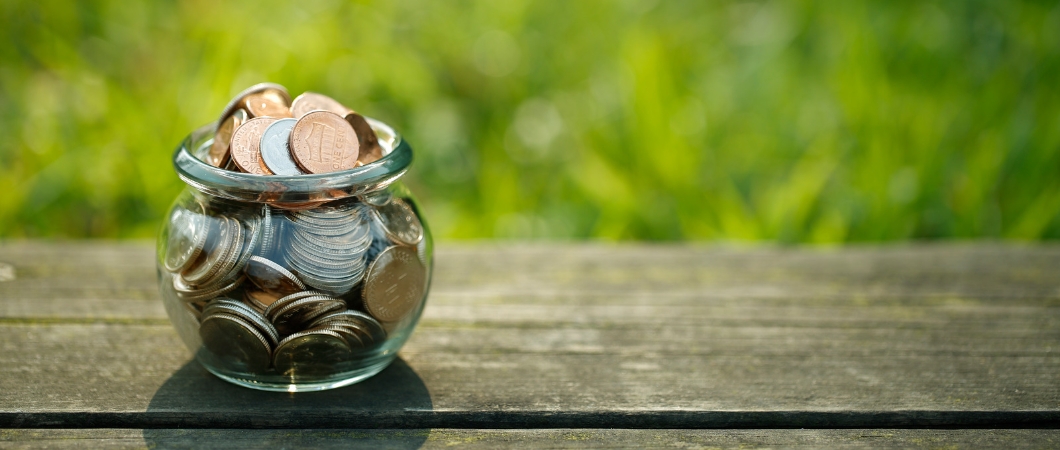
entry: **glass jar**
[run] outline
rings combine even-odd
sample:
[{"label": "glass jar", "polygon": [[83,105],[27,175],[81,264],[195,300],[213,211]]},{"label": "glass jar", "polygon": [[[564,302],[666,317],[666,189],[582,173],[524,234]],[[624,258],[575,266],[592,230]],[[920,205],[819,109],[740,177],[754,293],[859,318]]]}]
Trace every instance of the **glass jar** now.
[{"label": "glass jar", "polygon": [[412,150],[392,128],[381,122],[369,119],[385,155],[375,162],[342,172],[293,176],[263,176],[224,170],[204,162],[215,134],[216,124],[193,130],[172,156],[179,177],[188,185],[173,203],[158,239],[156,258],[162,301],[180,337],[203,366],[222,379],[251,388],[290,392],[328,389],[351,384],[380,372],[396,357],[421,315],[431,279],[433,241],[411,193],[398,181],[412,162]]}]

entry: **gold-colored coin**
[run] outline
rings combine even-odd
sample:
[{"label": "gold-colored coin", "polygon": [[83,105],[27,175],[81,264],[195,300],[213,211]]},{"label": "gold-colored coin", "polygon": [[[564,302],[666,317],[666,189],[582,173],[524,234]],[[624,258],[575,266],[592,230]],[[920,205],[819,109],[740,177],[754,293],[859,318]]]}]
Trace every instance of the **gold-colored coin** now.
[{"label": "gold-colored coin", "polygon": [[370,315],[381,322],[398,322],[420,305],[426,289],[426,269],[418,257],[414,248],[403,246],[392,246],[381,252],[372,263],[367,272],[364,284],[362,296],[365,308]]}]

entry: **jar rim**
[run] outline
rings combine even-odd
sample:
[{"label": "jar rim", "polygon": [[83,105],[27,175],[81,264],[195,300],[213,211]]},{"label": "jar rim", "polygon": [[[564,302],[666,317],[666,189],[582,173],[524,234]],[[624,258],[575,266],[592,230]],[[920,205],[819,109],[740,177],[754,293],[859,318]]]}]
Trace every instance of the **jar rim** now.
[{"label": "jar rim", "polygon": [[378,136],[384,154],[379,160],[348,170],[328,173],[291,176],[269,175],[260,175],[231,171],[210,165],[195,155],[204,153],[212,142],[217,126],[216,122],[197,128],[184,138],[173,155],[173,163],[178,176],[189,186],[206,194],[240,201],[293,203],[326,201],[339,199],[383,189],[402,176],[412,163],[412,149],[407,143],[392,127],[378,120],[365,117]]}]

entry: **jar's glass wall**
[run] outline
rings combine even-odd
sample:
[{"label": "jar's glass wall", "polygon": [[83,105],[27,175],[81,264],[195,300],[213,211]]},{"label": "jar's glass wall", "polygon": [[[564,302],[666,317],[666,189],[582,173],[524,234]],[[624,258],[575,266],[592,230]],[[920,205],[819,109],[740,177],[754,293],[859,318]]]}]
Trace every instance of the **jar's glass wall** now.
[{"label": "jar's glass wall", "polygon": [[188,186],[174,202],[159,238],[157,265],[164,305],[183,342],[206,368],[229,381],[262,389],[291,391],[324,389],[352,383],[376,373],[392,361],[413,330],[424,308],[433,264],[433,240],[412,194],[399,182],[390,181],[383,185],[351,187],[360,194],[335,200],[297,203],[253,202],[225,198]]}]

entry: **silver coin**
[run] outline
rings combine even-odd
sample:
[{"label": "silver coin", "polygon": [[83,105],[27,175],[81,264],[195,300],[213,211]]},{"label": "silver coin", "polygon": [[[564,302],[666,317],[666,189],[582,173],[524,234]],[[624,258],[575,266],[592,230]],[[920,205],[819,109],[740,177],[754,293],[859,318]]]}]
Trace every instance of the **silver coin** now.
[{"label": "silver coin", "polygon": [[335,326],[345,326],[355,331],[358,335],[358,340],[366,347],[376,343],[381,343],[386,339],[387,333],[385,329],[380,323],[370,316],[359,311],[351,310],[346,310],[322,316],[315,321],[310,325],[314,327]]},{"label": "silver coin", "polygon": [[352,353],[348,343],[339,333],[327,330],[312,330],[293,334],[284,339],[277,347],[273,359],[273,364],[277,372],[287,377],[293,382],[297,382],[330,375],[341,370],[336,367],[351,361]]},{"label": "silver coin", "polygon": [[237,232],[235,225],[231,223],[231,219],[221,217],[219,218],[211,218],[211,230],[205,250],[204,258],[191,267],[182,274],[182,278],[190,285],[197,286],[208,283],[217,272],[229,256],[234,242],[233,235]]},{"label": "silver coin", "polygon": [[279,336],[273,325],[269,322],[259,313],[241,302],[229,299],[219,298],[210,302],[203,311],[203,316],[209,316],[215,314],[229,314],[243,319],[252,325],[268,339],[271,345],[275,346],[279,340]]},{"label": "silver coin", "polygon": [[280,334],[287,335],[306,328],[307,325],[320,316],[346,308],[345,303],[329,297],[308,297],[293,302],[275,311],[271,318],[272,323]]},{"label": "silver coin", "polygon": [[164,259],[164,267],[171,272],[181,272],[190,265],[201,253],[205,245],[208,234],[207,225],[207,219],[204,208],[200,203],[193,201],[186,208],[182,206],[175,207],[170,217],[169,224],[167,230],[166,249]]},{"label": "silver coin", "polygon": [[271,321],[276,311],[297,300],[304,298],[316,296],[326,297],[327,294],[317,291],[310,290],[288,295],[277,300],[267,307],[263,314]]},{"label": "silver coin", "polygon": [[213,314],[203,318],[199,331],[204,347],[229,369],[247,373],[261,373],[267,370],[271,361],[271,347],[267,339],[250,324],[238,317],[226,314]]},{"label": "silver coin", "polygon": [[228,293],[239,287],[244,281],[245,277],[239,277],[226,284],[211,288],[202,289],[194,288],[184,283],[181,276],[173,276],[173,283],[174,290],[177,296],[186,302],[195,302],[209,300]]},{"label": "silver coin", "polygon": [[398,322],[421,305],[426,288],[426,269],[420,261],[414,249],[406,246],[392,246],[382,252],[370,266],[365,277],[362,296],[365,309],[372,316],[381,322]]},{"label": "silver coin", "polygon": [[275,175],[292,176],[304,174],[292,157],[288,145],[289,137],[292,129],[297,122],[297,119],[285,118],[272,123],[264,131],[260,141],[260,149],[262,158],[266,165]]},{"label": "silver coin", "polygon": [[261,224],[261,243],[256,254],[258,256],[268,258],[271,253],[275,230],[272,219],[271,208],[268,204],[264,205],[263,204]]},{"label": "silver coin", "polygon": [[225,254],[221,262],[212,273],[209,277],[199,282],[199,285],[205,288],[212,288],[223,284],[228,280],[233,279],[241,275],[238,271],[234,271],[235,267],[238,263],[242,255],[242,250],[246,243],[245,238],[246,233],[242,224],[238,219],[232,218],[226,218],[233,231],[229,236],[231,240],[228,244],[228,250]]},{"label": "silver coin", "polygon": [[396,243],[413,246],[423,239],[423,228],[419,219],[411,207],[403,199],[395,198],[386,205],[373,208],[377,217],[389,237]]},{"label": "silver coin", "polygon": [[305,290],[305,285],[291,272],[279,264],[267,259],[257,256],[252,256],[245,267],[245,272],[250,281],[256,286],[268,292],[284,296]]}]

